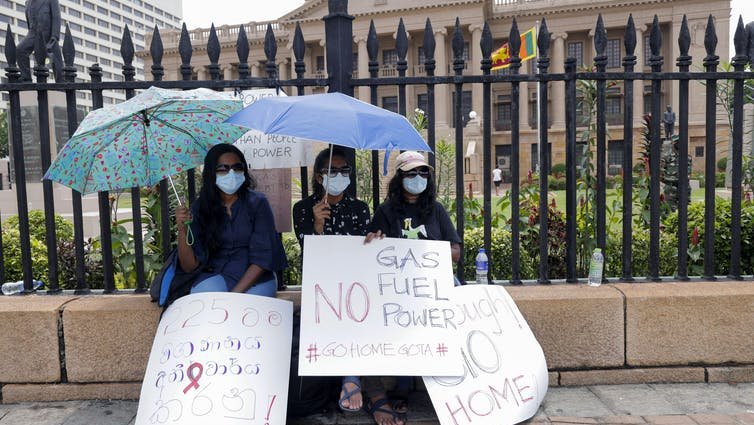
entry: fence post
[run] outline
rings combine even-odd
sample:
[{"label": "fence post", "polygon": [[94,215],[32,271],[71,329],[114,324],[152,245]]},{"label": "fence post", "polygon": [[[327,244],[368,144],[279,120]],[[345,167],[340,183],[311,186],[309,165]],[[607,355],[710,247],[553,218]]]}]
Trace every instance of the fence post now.
[{"label": "fence post", "polygon": [[[328,93],[339,92],[351,96],[355,93],[351,84],[352,74],[353,46],[353,23],[354,17],[348,14],[348,0],[328,0],[328,14],[323,18],[325,25],[326,57],[329,87]],[[355,153],[353,149],[346,149],[347,164],[352,164],[351,181],[356,181]],[[346,192],[348,196],[356,197],[356,185],[351,183]]]}]

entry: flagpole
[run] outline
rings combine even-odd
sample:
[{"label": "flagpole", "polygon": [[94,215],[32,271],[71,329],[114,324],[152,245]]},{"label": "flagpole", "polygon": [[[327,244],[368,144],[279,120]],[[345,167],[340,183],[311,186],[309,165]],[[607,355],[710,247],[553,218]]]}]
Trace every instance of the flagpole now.
[{"label": "flagpole", "polygon": [[[541,97],[541,93],[539,91],[540,84],[537,80],[537,147],[537,168],[538,169],[534,170],[538,175],[542,165],[539,162],[540,157],[539,153],[542,148],[541,144],[542,136],[541,138],[542,126],[539,117]],[[539,68],[537,65],[539,62],[539,50],[535,42],[534,47],[537,52],[536,62],[534,64],[534,72],[539,76]],[[534,35],[539,37],[539,20],[534,23]]]}]

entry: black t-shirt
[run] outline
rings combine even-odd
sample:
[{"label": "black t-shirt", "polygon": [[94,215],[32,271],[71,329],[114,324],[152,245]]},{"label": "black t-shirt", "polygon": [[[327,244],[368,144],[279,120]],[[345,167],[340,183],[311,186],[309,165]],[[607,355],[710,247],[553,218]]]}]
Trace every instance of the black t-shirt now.
[{"label": "black t-shirt", "polygon": [[456,230],[443,206],[438,202],[434,202],[427,214],[423,214],[417,204],[405,204],[386,201],[378,207],[369,228],[370,233],[379,230],[388,237],[448,241],[452,243],[460,244],[461,242]]},{"label": "black t-shirt", "polygon": [[[365,202],[350,197],[344,196],[336,205],[330,205],[331,218],[324,221],[323,235],[349,235],[362,236],[366,234],[366,230],[370,220],[370,213],[369,208]],[[312,209],[316,203],[320,202],[320,198],[312,195],[294,204],[293,209],[293,221],[295,233],[302,247],[304,235],[314,234],[314,217]]]}]

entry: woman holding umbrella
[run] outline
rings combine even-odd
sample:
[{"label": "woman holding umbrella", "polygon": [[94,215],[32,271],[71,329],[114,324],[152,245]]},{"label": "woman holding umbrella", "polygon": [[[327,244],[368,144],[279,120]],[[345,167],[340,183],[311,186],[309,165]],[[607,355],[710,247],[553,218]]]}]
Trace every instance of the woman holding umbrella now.
[{"label": "woman holding umbrella", "polygon": [[[203,270],[196,279],[190,292],[236,292],[267,296],[275,296],[277,285],[274,271],[288,267],[282,243],[277,233],[271,208],[264,195],[254,190],[242,152],[233,145],[221,143],[212,147],[205,157],[202,175],[202,190],[190,210],[184,206],[178,207],[175,214],[178,230],[178,262],[183,272],[190,272],[201,266]],[[196,240],[191,240],[191,232]]]},{"label": "woman holding umbrella", "polygon": [[[406,151],[397,156],[395,164],[396,170],[389,183],[387,199],[376,210],[365,240],[365,244],[376,238],[385,237],[415,239],[442,240],[450,242],[452,262],[457,263],[461,256],[460,238],[445,209],[436,199],[435,184],[433,169],[418,151]],[[364,379],[364,390],[369,397],[368,408],[379,424],[378,415],[395,417],[396,412],[403,414],[408,410],[406,395],[408,388],[406,377],[398,377],[396,392],[389,401],[383,388],[378,385],[374,387],[372,379]],[[381,406],[389,405],[390,409]]]},{"label": "woman holding umbrella", "polygon": [[[344,150],[336,145],[321,151],[315,158],[312,185],[315,193],[293,205],[293,221],[295,233],[303,249],[304,235],[349,235],[364,236],[370,221],[370,212],[367,204],[346,194],[346,190],[351,183],[350,177],[351,169]],[[361,384],[360,379],[355,376],[343,377],[338,405],[343,411],[359,411],[362,407]]]}]

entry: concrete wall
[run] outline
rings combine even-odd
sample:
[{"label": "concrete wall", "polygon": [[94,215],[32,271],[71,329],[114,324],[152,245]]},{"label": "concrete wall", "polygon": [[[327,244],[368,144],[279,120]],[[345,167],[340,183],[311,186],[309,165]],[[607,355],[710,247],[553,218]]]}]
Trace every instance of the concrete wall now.
[{"label": "concrete wall", "polygon": [[[701,283],[624,284],[604,285],[598,288],[570,285],[507,287],[543,347],[550,371],[550,385],[571,385],[667,382],[754,382],[754,285],[750,282],[709,282]],[[160,311],[147,295],[37,296],[0,298],[0,394],[2,403],[39,400],[62,400],[99,398],[134,399],[138,397]],[[278,295],[300,305],[300,292],[285,292]]]}]

